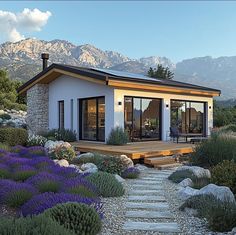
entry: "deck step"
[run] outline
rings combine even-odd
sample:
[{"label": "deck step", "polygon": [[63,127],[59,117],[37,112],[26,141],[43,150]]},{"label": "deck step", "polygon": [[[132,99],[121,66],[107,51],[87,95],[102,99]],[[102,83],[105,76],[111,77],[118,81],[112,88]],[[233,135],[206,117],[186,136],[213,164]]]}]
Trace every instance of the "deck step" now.
[{"label": "deck step", "polygon": [[174,163],[170,164],[160,165],[155,164],[154,167],[155,168],[160,169],[158,170],[163,170],[176,167],[182,166],[182,164],[178,163]]},{"label": "deck step", "polygon": [[163,165],[167,164],[176,163],[175,157],[171,156],[168,156],[164,157],[159,157],[145,158],[144,161],[145,164],[154,165],[154,164]]}]

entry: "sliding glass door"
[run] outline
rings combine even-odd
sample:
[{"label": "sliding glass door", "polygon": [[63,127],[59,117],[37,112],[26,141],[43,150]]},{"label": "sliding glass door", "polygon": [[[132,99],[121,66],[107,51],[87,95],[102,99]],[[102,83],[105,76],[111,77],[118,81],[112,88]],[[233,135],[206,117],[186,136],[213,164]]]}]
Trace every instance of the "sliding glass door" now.
[{"label": "sliding glass door", "polygon": [[173,127],[177,127],[180,133],[186,133],[199,134],[204,135],[205,133],[205,124],[206,120],[205,109],[205,103],[203,102],[185,101],[175,100],[171,100],[171,126]]},{"label": "sliding glass door", "polygon": [[97,97],[99,98],[95,98],[81,99],[79,104],[80,108],[80,139],[84,140],[105,141],[105,98],[103,97]]},{"label": "sliding glass door", "polygon": [[126,130],[129,134],[131,141],[150,140],[159,140],[161,137],[160,127],[161,113],[161,100],[159,99],[148,98],[130,97],[125,97],[124,108],[124,117],[125,121],[124,125]]}]

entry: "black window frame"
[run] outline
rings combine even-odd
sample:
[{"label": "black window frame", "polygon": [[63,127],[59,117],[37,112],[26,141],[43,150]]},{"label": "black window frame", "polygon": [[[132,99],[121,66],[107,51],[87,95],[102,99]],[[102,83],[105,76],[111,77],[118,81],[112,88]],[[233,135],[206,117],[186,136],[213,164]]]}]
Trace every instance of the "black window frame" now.
[{"label": "black window frame", "polygon": [[[64,100],[59,100],[58,103],[58,129],[65,129],[65,104]],[[61,120],[61,112],[62,111],[63,111],[63,115],[62,116],[63,116],[63,120]],[[61,104],[63,104],[63,109],[61,110]],[[63,125],[60,124],[64,123],[63,124]]]}]

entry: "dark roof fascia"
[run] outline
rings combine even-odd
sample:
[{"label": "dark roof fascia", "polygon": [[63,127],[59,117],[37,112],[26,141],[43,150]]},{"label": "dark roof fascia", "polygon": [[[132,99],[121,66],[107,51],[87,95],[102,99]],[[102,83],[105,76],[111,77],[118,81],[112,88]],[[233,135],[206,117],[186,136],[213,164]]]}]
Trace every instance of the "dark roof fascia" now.
[{"label": "dark roof fascia", "polygon": [[76,67],[63,65],[59,64],[54,64],[54,63],[42,71],[34,77],[25,83],[17,89],[17,92],[19,92],[32,83],[48,72],[53,69],[58,69],[73,73],[83,76],[87,76],[93,78],[103,81],[106,81],[107,76],[94,72],[93,74],[92,72],[85,69]]},{"label": "dark roof fascia", "polygon": [[[139,83],[152,84],[164,86],[175,87],[186,88],[190,89],[203,90],[208,91],[217,92],[221,94],[221,90],[205,87],[200,86],[186,83],[175,81],[171,81],[170,83],[162,82],[164,83],[157,81],[153,81],[136,78],[121,77],[115,76],[110,76],[112,75],[108,76],[108,80],[110,78],[123,81],[137,82]],[[173,83],[171,85],[171,82],[175,82]]]}]

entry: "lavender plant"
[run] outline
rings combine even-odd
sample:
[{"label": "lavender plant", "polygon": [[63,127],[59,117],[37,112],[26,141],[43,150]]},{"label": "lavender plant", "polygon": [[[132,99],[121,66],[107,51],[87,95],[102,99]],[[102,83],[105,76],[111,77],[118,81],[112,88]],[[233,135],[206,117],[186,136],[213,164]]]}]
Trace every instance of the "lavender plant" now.
[{"label": "lavender plant", "polygon": [[137,168],[133,167],[130,167],[122,171],[121,176],[124,178],[134,179],[139,177],[140,173],[140,172]]},{"label": "lavender plant", "polygon": [[18,166],[18,167],[14,169],[12,176],[13,179],[17,181],[24,181],[32,176],[37,174],[37,170],[33,167],[29,165],[22,165]]}]

